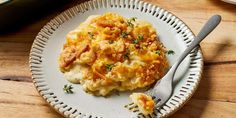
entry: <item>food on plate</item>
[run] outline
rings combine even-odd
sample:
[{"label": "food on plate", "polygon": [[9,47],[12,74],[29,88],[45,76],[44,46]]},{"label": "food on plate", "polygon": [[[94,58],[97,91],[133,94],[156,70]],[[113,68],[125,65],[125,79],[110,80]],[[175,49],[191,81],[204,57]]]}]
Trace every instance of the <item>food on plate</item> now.
[{"label": "food on plate", "polygon": [[85,91],[94,95],[105,96],[114,91],[124,91],[147,87],[151,85],[163,76],[168,68],[168,62],[165,55],[166,51],[164,47],[158,38],[156,31],[149,22],[137,19],[138,18],[126,18],[118,14],[109,12],[102,15],[97,15],[91,16],[76,28],[67,34],[65,43],[59,58],[59,63],[60,69],[64,74],[65,78],[72,83],[77,83],[82,85]]},{"label": "food on plate", "polygon": [[139,111],[145,115],[147,115],[153,113],[154,109],[155,102],[153,101],[152,97],[147,95],[143,93],[134,93],[130,95],[130,97],[133,103],[138,106]]}]

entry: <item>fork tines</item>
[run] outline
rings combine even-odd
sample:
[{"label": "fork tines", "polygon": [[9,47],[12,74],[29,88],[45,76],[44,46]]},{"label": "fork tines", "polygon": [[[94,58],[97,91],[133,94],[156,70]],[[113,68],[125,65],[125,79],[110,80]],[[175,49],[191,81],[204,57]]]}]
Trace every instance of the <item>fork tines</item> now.
[{"label": "fork tines", "polygon": [[133,103],[129,103],[131,104],[125,105],[125,109],[126,108],[131,111],[134,112],[138,112],[139,110],[137,105]]},{"label": "fork tines", "polygon": [[157,114],[156,113],[156,109],[153,110],[155,111],[151,114],[145,115],[144,114],[139,111],[141,110],[139,110],[137,105],[133,103],[132,103],[125,105],[125,109],[126,108],[131,111],[135,113],[136,113],[138,118],[156,118]]}]

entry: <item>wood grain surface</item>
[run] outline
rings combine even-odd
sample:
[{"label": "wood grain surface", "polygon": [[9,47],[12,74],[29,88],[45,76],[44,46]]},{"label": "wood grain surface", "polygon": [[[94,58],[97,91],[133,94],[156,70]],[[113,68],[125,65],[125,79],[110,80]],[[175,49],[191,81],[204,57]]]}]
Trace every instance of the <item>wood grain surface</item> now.
[{"label": "wood grain surface", "polygon": [[[171,116],[171,118],[236,118],[236,5],[232,5],[218,0],[144,0],[157,5],[171,12],[176,15],[186,23],[196,35],[201,27],[210,16],[214,14],[220,14],[222,17],[222,22],[215,31],[210,34],[201,44],[204,56],[204,72],[202,80],[195,94],[183,108]],[[51,14],[25,26],[17,31],[6,34],[0,35],[0,114],[0,118],[61,118],[62,116],[57,113],[51,108],[48,105],[38,94],[32,82],[30,74],[28,61],[30,48],[35,37],[42,27],[52,18],[71,6],[78,2],[78,0]]]}]

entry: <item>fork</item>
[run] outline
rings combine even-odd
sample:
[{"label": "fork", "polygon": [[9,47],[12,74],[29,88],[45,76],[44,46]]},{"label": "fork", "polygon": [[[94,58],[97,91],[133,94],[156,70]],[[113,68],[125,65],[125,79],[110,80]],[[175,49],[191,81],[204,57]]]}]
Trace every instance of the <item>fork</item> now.
[{"label": "fork", "polygon": [[[180,64],[184,59],[194,48],[198,48],[199,47],[199,43],[211,32],[213,31],[220,22],[221,20],[221,16],[219,15],[215,15],[211,17],[200,31],[198,34],[190,44],[180,56],[177,60],[169,70],[163,78],[156,83],[154,87],[145,92],[145,94],[152,96],[153,99],[155,103],[155,108],[159,108],[160,107],[169,99],[172,94],[173,90],[173,79],[177,69],[178,68]],[[125,106],[125,108],[126,106],[129,110],[137,112],[138,108],[136,104],[135,106],[134,103],[132,103]]]}]

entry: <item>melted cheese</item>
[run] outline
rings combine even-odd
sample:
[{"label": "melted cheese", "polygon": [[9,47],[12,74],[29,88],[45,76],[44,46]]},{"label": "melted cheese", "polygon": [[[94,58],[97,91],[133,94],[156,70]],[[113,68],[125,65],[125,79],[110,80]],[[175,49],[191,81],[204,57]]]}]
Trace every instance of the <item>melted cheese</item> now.
[{"label": "melted cheese", "polygon": [[168,63],[165,54],[165,49],[159,41],[155,30],[149,22],[136,19],[127,19],[115,13],[106,13],[102,15],[92,16],[82,23],[74,30],[68,33],[62,52],[59,59],[60,69],[64,74],[66,79],[73,83],[79,83],[83,85],[84,90],[95,95],[100,95],[105,96],[114,90],[123,91],[146,87],[154,83],[163,76],[168,66]]}]

